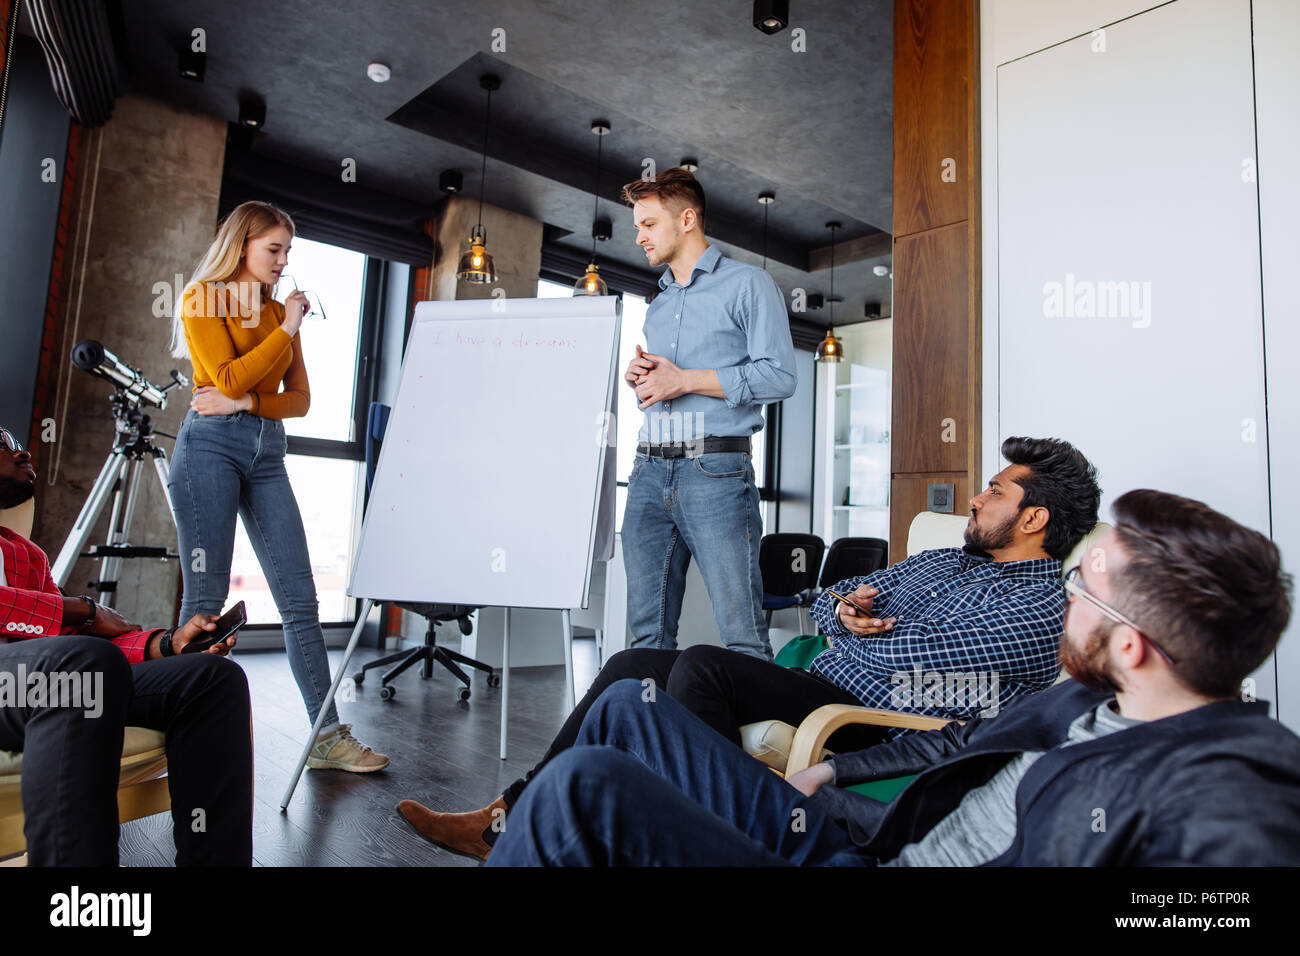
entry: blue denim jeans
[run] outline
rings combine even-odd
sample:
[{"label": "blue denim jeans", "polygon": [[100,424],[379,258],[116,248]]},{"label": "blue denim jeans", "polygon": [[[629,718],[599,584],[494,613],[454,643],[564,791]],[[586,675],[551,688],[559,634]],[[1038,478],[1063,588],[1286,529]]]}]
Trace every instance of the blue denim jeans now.
[{"label": "blue denim jeans", "polygon": [[759,500],[750,455],[743,452],[708,453],[694,459],[666,459],[637,456],[630,476],[622,530],[624,563],[626,568],[628,621],[634,647],[674,649],[690,558],[697,560],[724,646],[770,661],[772,654],[762,602],[762,583],[758,560],[762,530]]},{"label": "blue denim jeans", "polygon": [[[329,691],[331,677],[303,524],[284,464],[287,442],[283,423],[245,413],[201,416],[191,409],[180,427],[171,464],[169,490],[177,526],[183,580],[182,623],[197,613],[221,614],[228,595],[237,514],[241,518],[280,613],[291,671],[303,697],[310,720],[314,721]],[[339,722],[332,700],[322,728]]]},{"label": "blue denim jeans", "polygon": [[875,861],[852,843],[847,831],[759,761],[731,743],[662,691],[653,693],[639,680],[620,680],[609,687],[586,714],[576,745],[548,763],[524,792],[511,812],[488,860],[488,866],[672,866],[873,865]]}]

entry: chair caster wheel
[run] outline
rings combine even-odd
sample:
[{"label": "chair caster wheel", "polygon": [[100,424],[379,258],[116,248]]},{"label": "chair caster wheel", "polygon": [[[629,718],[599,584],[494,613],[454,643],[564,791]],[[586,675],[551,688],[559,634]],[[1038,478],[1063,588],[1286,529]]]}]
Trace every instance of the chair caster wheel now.
[{"label": "chair caster wheel", "polygon": [[471,691],[467,688],[462,688],[459,693],[459,700],[463,702],[469,700],[471,695]]},{"label": "chair caster wheel", "polygon": [[354,674],[352,679],[355,685],[360,685],[364,683],[365,677],[364,672],[359,672]]},{"label": "chair caster wheel", "polygon": [[493,673],[488,675],[487,680],[487,686],[491,688],[499,687],[501,683],[500,675]]},{"label": "chair caster wheel", "polygon": [[396,696],[396,692],[394,688],[390,686],[385,686],[381,689],[380,694],[381,700],[387,701],[392,699]]}]

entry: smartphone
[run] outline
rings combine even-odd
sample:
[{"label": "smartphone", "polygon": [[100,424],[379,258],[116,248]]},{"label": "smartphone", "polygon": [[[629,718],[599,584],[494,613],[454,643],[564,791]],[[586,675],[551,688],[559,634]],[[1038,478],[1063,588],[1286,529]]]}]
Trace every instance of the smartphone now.
[{"label": "smartphone", "polygon": [[871,617],[871,612],[858,605],[848,597],[839,593],[829,587],[824,590],[833,597],[849,605],[855,612]]},{"label": "smartphone", "polygon": [[234,635],[247,622],[245,604],[242,599],[215,622],[216,627],[214,631],[205,633],[188,644],[182,649],[181,654],[202,652]]}]

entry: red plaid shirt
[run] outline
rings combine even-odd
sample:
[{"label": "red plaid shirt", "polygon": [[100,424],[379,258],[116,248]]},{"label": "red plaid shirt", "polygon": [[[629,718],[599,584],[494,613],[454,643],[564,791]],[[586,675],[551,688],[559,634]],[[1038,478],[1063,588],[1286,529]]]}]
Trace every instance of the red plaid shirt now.
[{"label": "red plaid shirt", "polygon": [[[0,557],[3,584],[0,584],[0,641],[33,639],[44,636],[74,633],[75,628],[65,628],[62,623],[63,596],[52,578],[47,557],[41,549],[24,536],[7,528],[0,527]],[[109,639],[121,649],[131,664],[144,661],[148,640],[161,629],[130,632]]]}]

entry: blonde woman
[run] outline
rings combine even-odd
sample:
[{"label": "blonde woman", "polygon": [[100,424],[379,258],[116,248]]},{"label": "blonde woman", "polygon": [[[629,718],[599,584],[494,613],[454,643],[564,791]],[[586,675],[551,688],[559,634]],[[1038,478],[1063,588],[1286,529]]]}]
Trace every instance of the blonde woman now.
[{"label": "blonde woman", "polygon": [[302,519],[285,469],[286,435],[282,420],[307,414],[310,391],[298,332],[307,307],[306,295],[296,290],[281,304],[271,297],[286,263],[295,228],[286,213],[266,203],[245,202],[227,217],[184,291],[173,321],[172,355],[193,361],[195,393],[176,439],[169,488],[178,531],[183,577],[182,621],[198,613],[220,614],[227,599],[237,515],[241,517],[280,613],[291,669],[313,723],[323,705],[329,709],[308,761],[310,768],[370,772],[388,766],[388,758],[358,743],[339,719],[333,700],[326,700],[331,679]]}]

